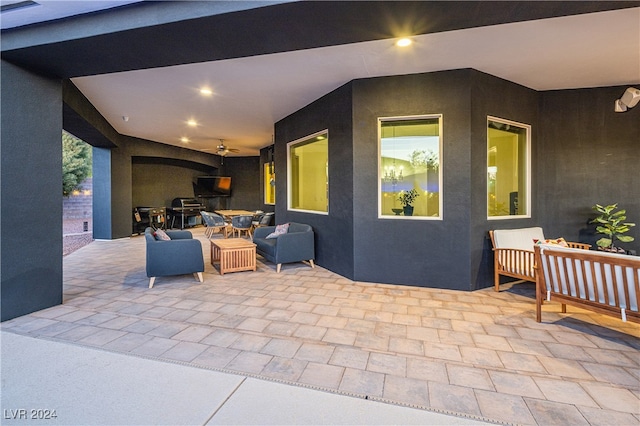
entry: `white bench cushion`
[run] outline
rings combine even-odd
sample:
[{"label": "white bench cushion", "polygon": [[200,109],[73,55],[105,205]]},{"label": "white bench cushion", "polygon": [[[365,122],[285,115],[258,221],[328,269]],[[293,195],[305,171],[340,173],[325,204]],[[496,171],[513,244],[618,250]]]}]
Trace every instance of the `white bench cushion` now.
[{"label": "white bench cushion", "polygon": [[532,227],[530,228],[525,228],[506,230],[494,230],[493,233],[495,248],[505,248],[525,250],[533,251],[534,240],[539,240],[544,241],[545,239],[542,227]]},{"label": "white bench cushion", "polygon": [[[553,245],[541,244],[542,268],[547,286],[546,290],[600,303],[607,304],[604,294],[608,294],[609,306],[617,306],[613,289],[614,275],[617,286],[619,300],[618,307],[632,311],[638,311],[636,291],[633,285],[633,269],[616,264],[617,259],[629,259],[628,255],[603,252],[593,252],[602,257],[595,261],[572,259],[564,259],[559,265],[559,274],[555,267],[549,270],[545,250],[554,250],[584,254],[584,250]],[[584,262],[584,270],[589,271],[594,270],[595,274],[586,273],[582,274],[583,269],[580,262]],[[594,289],[594,284],[597,291],[597,301]],[[612,261],[600,261],[606,258]],[[628,284],[625,293],[625,282]],[[629,300],[625,297],[628,291]],[[640,269],[638,273],[640,280]]]}]

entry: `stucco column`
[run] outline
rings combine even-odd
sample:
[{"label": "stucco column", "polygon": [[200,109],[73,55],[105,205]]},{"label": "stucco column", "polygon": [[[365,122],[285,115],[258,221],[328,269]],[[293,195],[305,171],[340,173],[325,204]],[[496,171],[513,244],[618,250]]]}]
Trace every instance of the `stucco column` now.
[{"label": "stucco column", "polygon": [[1,65],[1,153],[0,180],[1,290],[1,320],[3,321],[62,303],[62,90],[61,81],[40,76],[2,60]]}]

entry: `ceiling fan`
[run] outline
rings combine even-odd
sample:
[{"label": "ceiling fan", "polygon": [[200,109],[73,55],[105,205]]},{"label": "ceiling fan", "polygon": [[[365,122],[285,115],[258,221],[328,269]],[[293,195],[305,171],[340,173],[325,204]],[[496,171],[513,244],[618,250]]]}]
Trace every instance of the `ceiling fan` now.
[{"label": "ceiling fan", "polygon": [[230,151],[235,153],[239,152],[239,150],[234,148],[230,148],[224,145],[224,140],[222,139],[218,139],[220,140],[220,144],[216,147],[216,152],[214,153],[223,157],[227,155]]}]

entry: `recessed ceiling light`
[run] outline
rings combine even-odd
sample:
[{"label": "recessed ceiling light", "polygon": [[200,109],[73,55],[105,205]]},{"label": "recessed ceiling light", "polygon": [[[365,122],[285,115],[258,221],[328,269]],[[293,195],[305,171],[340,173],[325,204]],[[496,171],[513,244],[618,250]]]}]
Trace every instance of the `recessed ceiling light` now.
[{"label": "recessed ceiling light", "polygon": [[213,92],[212,91],[210,88],[206,87],[202,87],[201,89],[200,87],[200,94],[204,96],[211,96]]},{"label": "recessed ceiling light", "polygon": [[181,137],[180,140],[180,141],[184,143],[188,143],[190,141],[189,138],[185,137]]},{"label": "recessed ceiling light", "polygon": [[401,38],[396,42],[396,46],[400,47],[404,47],[408,46],[412,44],[412,40],[408,38]]},{"label": "recessed ceiling light", "polygon": [[190,126],[193,127],[197,126],[197,122],[193,119],[189,119],[186,124]]}]

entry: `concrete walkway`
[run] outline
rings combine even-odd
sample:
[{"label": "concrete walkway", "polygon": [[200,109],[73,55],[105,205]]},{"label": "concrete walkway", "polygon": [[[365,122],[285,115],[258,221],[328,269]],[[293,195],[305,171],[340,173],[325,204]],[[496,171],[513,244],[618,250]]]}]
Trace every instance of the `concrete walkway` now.
[{"label": "concrete walkway", "polygon": [[238,375],[197,368],[188,365],[149,359],[1,332],[0,341],[2,352],[2,413],[1,424],[6,425],[297,425],[360,425],[369,424],[392,425],[481,425],[489,423],[326,392]]}]

